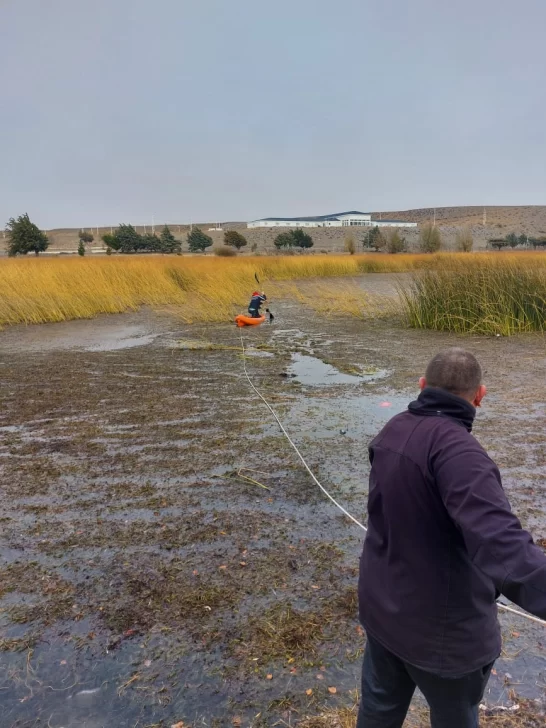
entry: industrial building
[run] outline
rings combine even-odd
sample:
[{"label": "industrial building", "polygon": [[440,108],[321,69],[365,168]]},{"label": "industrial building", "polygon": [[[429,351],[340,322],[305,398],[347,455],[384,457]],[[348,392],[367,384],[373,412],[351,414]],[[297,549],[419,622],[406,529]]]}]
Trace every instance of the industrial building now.
[{"label": "industrial building", "polygon": [[356,211],[348,211],[328,215],[307,217],[289,218],[274,217],[257,220],[247,223],[247,228],[263,228],[286,227],[300,228],[313,227],[367,227],[376,225],[382,227],[417,227],[417,223],[395,220],[372,220],[372,214],[368,213]]}]

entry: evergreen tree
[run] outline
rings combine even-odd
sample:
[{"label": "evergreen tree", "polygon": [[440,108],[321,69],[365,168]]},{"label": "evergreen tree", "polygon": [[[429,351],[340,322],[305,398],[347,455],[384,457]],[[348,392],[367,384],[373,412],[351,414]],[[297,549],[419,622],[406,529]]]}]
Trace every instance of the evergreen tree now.
[{"label": "evergreen tree", "polygon": [[47,235],[38,228],[35,224],[31,222],[27,213],[26,213],[15,219],[11,217],[6,227],[8,235],[8,253],[10,256],[23,255],[33,252],[37,255],[48,248],[49,244]]},{"label": "evergreen tree", "polygon": [[313,242],[312,237],[301,229],[297,229],[292,232],[293,243],[294,247],[299,247],[303,249],[308,249],[313,247]]},{"label": "evergreen tree", "polygon": [[206,248],[212,246],[213,242],[211,237],[207,235],[199,228],[195,227],[188,235],[188,247],[191,252],[205,252]]},{"label": "evergreen tree", "polygon": [[161,242],[159,237],[155,234],[150,233],[146,233],[144,236],[140,236],[141,240],[140,241],[138,250],[141,252],[161,252]]},{"label": "evergreen tree", "polygon": [[224,234],[224,245],[234,247],[238,250],[247,245],[247,241],[245,237],[237,231],[233,230],[227,230]]},{"label": "evergreen tree", "polygon": [[113,245],[111,246],[123,253],[131,253],[136,252],[141,249],[143,244],[142,237],[135,229],[132,225],[120,224],[119,226],[113,234],[117,248]]},{"label": "evergreen tree", "polygon": [[312,237],[301,229],[296,229],[281,233],[274,239],[274,244],[277,249],[298,247],[304,249],[311,248],[313,245]]},{"label": "evergreen tree", "polygon": [[113,250],[119,250],[119,245],[118,241],[116,237],[113,233],[106,233],[102,235],[102,240],[108,249]]},{"label": "evergreen tree", "polygon": [[176,239],[172,233],[167,225],[165,225],[161,233],[160,238],[160,251],[163,253],[181,253],[181,245],[180,241]]},{"label": "evergreen tree", "polygon": [[276,236],[274,243],[275,247],[278,249],[284,248],[288,248],[292,247],[293,241],[292,237],[291,232],[283,232]]},{"label": "evergreen tree", "polygon": [[83,241],[80,236],[80,239],[77,251],[79,256],[85,256],[85,252],[86,253],[84,241]]}]

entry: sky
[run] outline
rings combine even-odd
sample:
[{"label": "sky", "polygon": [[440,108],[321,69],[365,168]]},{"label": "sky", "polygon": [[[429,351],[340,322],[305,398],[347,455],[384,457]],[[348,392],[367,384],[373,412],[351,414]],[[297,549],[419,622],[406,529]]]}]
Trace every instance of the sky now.
[{"label": "sky", "polygon": [[261,217],[323,214],[345,210],[377,211],[436,206],[546,204],[546,54],[544,50],[546,2],[539,0],[283,0],[0,0],[0,225],[25,212],[42,228],[169,222],[253,220]]}]

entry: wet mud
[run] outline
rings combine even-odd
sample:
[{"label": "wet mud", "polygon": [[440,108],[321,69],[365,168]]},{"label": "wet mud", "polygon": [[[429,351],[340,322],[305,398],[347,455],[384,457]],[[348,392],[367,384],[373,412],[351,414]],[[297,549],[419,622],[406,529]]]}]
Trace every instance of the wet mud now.
[{"label": "wet mud", "polygon": [[[243,374],[239,332],[233,325],[185,326],[169,315],[142,311],[136,314],[0,331],[0,696],[3,726],[99,727],[222,726],[325,725],[318,716],[354,705],[365,638],[357,620],[356,578],[363,533],[322,496],[313,484],[261,401],[252,393]],[[416,395],[416,382],[430,356],[440,348],[464,342],[483,362],[490,391],[478,416],[475,434],[498,462],[514,510],[539,541],[546,545],[546,522],[544,518],[546,359],[543,337],[467,338],[404,330],[397,322],[324,319],[298,305],[277,304],[275,324],[242,331],[251,379],[272,404],[318,478],[357,519],[365,518],[368,467],[366,446],[382,425]],[[488,706],[512,706],[517,695],[530,700],[531,715],[541,715],[546,687],[545,630],[511,615],[501,615],[505,647],[484,699]]]}]

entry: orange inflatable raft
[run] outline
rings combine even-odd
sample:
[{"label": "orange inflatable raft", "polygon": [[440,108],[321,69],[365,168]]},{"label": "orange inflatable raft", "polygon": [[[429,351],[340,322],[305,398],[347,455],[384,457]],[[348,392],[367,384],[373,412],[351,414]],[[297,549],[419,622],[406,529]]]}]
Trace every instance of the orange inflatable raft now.
[{"label": "orange inflatable raft", "polygon": [[240,314],[235,317],[235,322],[238,327],[251,326],[256,326],[262,324],[265,320],[265,315],[261,315],[260,317],[256,318],[251,317]]}]

